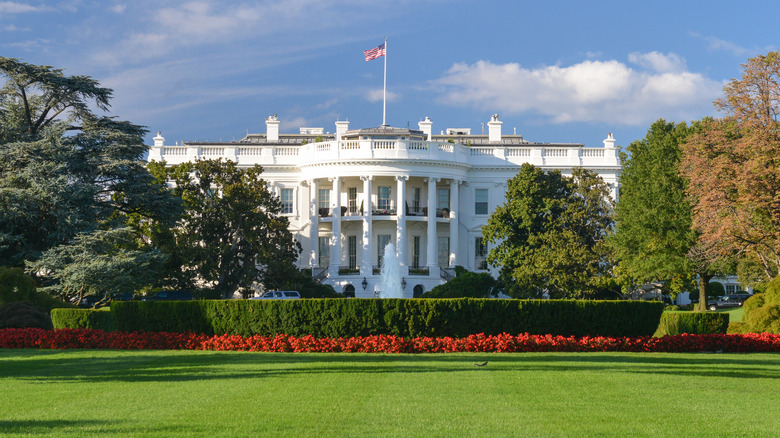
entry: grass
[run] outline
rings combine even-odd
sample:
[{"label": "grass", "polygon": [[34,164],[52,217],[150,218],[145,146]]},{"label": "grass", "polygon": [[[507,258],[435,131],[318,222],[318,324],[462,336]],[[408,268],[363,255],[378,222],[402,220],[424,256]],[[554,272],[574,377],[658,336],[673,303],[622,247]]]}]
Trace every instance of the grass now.
[{"label": "grass", "polygon": [[[390,437],[515,436],[773,436],[780,430],[780,404],[775,402],[780,391],[780,358],[775,354],[652,354],[592,353],[372,355],[362,354],[286,354],[180,351],[94,351],[0,350],[0,435],[4,437],[29,436],[130,436],[134,437],[241,436],[307,437],[312,436]],[[473,362],[490,361],[486,367],[474,367]]]}]

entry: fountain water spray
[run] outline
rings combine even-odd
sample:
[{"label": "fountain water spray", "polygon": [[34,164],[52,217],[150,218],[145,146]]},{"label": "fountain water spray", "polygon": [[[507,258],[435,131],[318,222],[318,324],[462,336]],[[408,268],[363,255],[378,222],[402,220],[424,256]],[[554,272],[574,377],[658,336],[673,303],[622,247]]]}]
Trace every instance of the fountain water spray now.
[{"label": "fountain water spray", "polygon": [[400,264],[394,247],[391,243],[386,245],[384,251],[384,255],[381,266],[381,278],[379,296],[381,298],[403,298],[403,290],[401,285]]}]

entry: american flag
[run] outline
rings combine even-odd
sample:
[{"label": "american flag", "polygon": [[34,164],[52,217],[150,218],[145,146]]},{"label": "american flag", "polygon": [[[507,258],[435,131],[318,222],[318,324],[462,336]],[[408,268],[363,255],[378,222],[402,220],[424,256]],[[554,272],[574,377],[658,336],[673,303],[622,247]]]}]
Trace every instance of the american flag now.
[{"label": "american flag", "polygon": [[376,48],[368,50],[364,50],[365,60],[368,61],[376,59],[382,56],[385,56],[386,52],[385,47],[385,43],[383,43]]}]

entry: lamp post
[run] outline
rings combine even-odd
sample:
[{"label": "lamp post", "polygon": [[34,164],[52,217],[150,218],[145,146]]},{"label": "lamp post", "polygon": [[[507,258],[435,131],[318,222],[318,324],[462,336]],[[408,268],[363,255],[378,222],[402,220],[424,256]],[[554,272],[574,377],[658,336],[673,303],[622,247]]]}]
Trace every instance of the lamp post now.
[{"label": "lamp post", "polygon": [[364,290],[368,289],[367,288],[368,284],[366,277],[364,277],[362,283],[361,283]]},{"label": "lamp post", "polygon": [[406,290],[405,289],[407,284],[405,278],[406,277],[402,277],[402,279],[401,283],[402,289]]}]

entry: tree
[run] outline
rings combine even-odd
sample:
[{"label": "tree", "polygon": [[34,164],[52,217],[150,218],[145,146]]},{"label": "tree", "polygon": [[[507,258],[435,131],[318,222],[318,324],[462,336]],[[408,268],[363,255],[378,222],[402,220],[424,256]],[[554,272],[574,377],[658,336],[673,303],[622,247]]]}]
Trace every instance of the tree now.
[{"label": "tree", "polygon": [[[279,199],[269,191],[265,180],[261,179],[262,167],[256,166],[240,170],[234,162],[219,160],[204,160],[168,167],[163,163],[151,163],[150,167],[158,178],[173,182],[172,192],[183,200],[185,212],[178,226],[170,230],[170,238],[162,239],[172,245],[170,251],[181,266],[174,269],[186,277],[184,281],[204,281],[210,284],[225,298],[231,297],[240,288],[248,288],[256,281],[271,288],[275,279],[281,278],[292,269],[301,249],[288,230],[288,219],[281,215],[282,205]],[[165,233],[161,232],[156,235],[161,238]]]},{"label": "tree", "polygon": [[716,101],[716,107],[726,114],[726,118],[705,120],[701,130],[695,134],[683,145],[682,172],[690,182],[687,192],[696,200],[693,219],[694,226],[701,231],[701,240],[719,257],[738,257],[743,273],[747,266],[758,268],[761,280],[768,281],[776,276],[780,267],[780,159],[780,125],[777,118],[780,113],[780,53],[773,52],[749,59],[743,66],[742,77],[731,81],[724,89],[724,97]]},{"label": "tree", "polygon": [[608,248],[604,239],[612,224],[612,203],[607,185],[596,173],[579,168],[574,169],[572,177],[565,177],[557,170],[547,172],[525,163],[518,174],[509,181],[505,204],[498,207],[482,230],[486,241],[493,245],[488,255],[488,263],[500,267],[500,279],[506,285],[505,293],[517,297],[540,297],[545,294],[555,298],[585,298],[597,296],[604,276],[609,276]]},{"label": "tree", "polygon": [[50,249],[38,260],[28,265],[33,272],[42,272],[53,281],[51,285],[41,288],[40,290],[78,304],[85,295],[95,295],[108,300],[111,296],[126,293],[132,293],[156,280],[160,273],[165,256],[154,249],[150,251],[127,249],[134,237],[132,229],[125,227],[82,234],[77,236],[70,242]]},{"label": "tree", "polygon": [[[144,128],[130,123],[92,114],[90,106],[107,109],[112,90],[99,87],[96,81],[86,76],[65,76],[62,71],[48,66],[36,66],[0,56],[0,72],[7,80],[0,92],[0,204],[6,207],[0,211],[0,265],[22,267],[26,261],[35,261],[48,249],[67,244],[77,235],[123,226],[131,216],[172,224],[178,214],[177,202],[147,171],[140,161],[148,148],[143,143]],[[141,242],[141,235],[138,231],[136,238]]]}]

